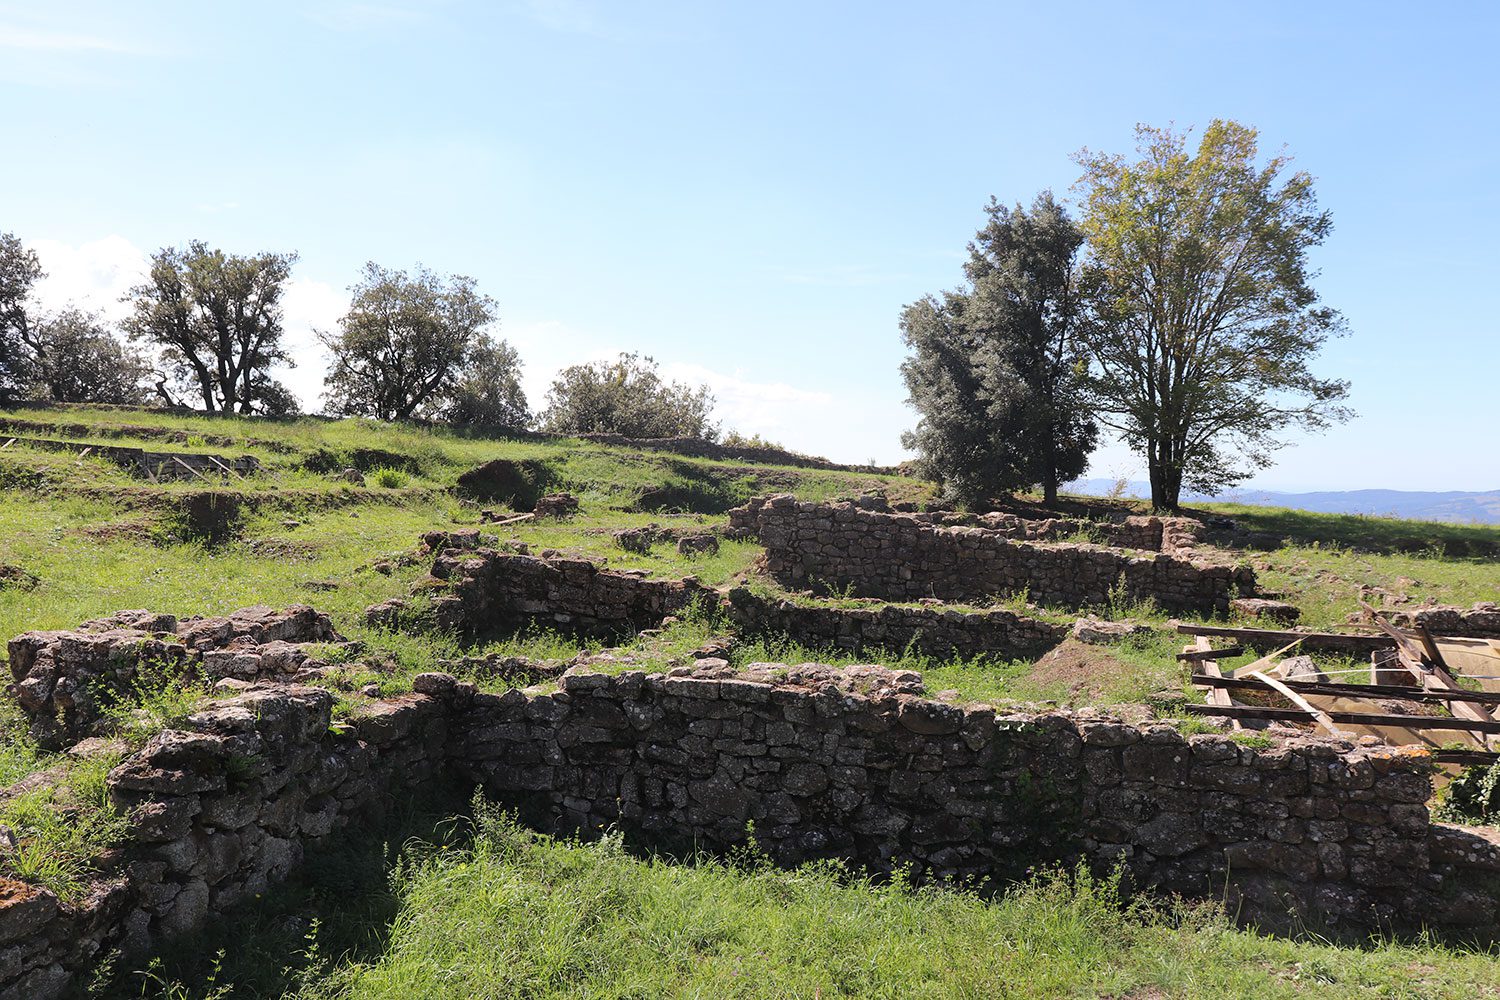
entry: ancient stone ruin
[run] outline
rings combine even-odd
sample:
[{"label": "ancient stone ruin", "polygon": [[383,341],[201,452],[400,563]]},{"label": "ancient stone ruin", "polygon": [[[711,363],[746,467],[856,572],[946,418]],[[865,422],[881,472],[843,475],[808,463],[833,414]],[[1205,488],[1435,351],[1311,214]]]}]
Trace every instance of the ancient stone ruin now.
[{"label": "ancient stone ruin", "polygon": [[[1232,599],[1253,593],[1255,581],[1252,569],[1196,556],[1191,549],[1152,551],[1087,543],[1024,541],[1015,537],[1020,529],[1002,518],[995,527],[940,525],[933,516],[868,509],[852,503],[815,504],[780,495],[756,500],[730,513],[730,531],[758,538],[766,549],[765,570],[780,583],[791,588],[849,589],[857,595],[900,601],[929,597],[957,601],[980,601],[1023,592],[1036,602],[1073,607],[1104,606],[1118,590],[1129,600],[1152,600],[1168,611],[1226,612]],[[1138,542],[1177,545],[1179,535],[1158,518],[1121,522],[1116,533]]]},{"label": "ancient stone ruin", "polygon": [[[1454,931],[1500,930],[1500,836],[1431,823],[1426,806],[1432,782],[1425,754],[1311,738],[1245,744],[1223,735],[1184,735],[1166,724],[1137,726],[1085,713],[1013,714],[926,698],[919,675],[876,667],[752,664],[737,672],[720,658],[663,673],[567,671],[556,684],[489,694],[447,673],[420,674],[410,695],[367,702],[339,727],[330,727],[333,695],[321,688],[280,680],[221,680],[221,696],[129,755],[108,774],[109,799],[131,817],[127,842],[108,856],[97,888],[80,902],[66,904],[45,889],[9,880],[0,885],[0,998],[56,998],[107,951],[137,953],[192,931],[291,873],[307,850],[418,786],[450,779],[471,783],[547,828],[592,830],[613,823],[651,842],[724,848],[744,842],[751,822],[758,842],[782,863],[836,856],[880,870],[910,864],[921,880],[1018,875],[1036,863],[1124,863],[1136,885],[1226,901],[1242,915],[1277,927],[1299,917],[1353,929],[1406,927],[1419,920]],[[42,663],[82,663],[66,651],[83,638],[131,628],[170,643],[194,630],[164,628],[171,618],[133,616],[122,622],[17,639],[31,657],[27,678],[78,676],[80,670],[33,673]],[[255,611],[200,626],[212,640],[202,649],[248,657],[279,641],[276,622],[302,618]],[[130,645],[110,642],[105,659],[116,674],[139,668]],[[230,622],[266,622],[258,636]],[[49,719],[46,698],[27,711]]]}]

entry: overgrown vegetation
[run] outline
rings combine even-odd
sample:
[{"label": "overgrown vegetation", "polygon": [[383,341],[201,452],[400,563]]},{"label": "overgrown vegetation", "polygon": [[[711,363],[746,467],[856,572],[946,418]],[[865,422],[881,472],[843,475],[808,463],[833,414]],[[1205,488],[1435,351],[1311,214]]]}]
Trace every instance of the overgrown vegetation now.
[{"label": "overgrown vegetation", "polygon": [[[1385,997],[1439,1000],[1496,996],[1495,955],[1420,942],[1354,949],[1239,930],[1212,904],[1148,903],[1123,897],[1115,880],[1080,871],[1050,871],[990,899],[964,889],[914,888],[903,879],[871,880],[831,862],[780,870],[750,851],[726,860],[700,856],[685,862],[633,855],[616,834],[588,843],[549,838],[526,830],[492,806],[478,802],[467,842],[413,842],[392,868],[393,902],[400,906],[388,933],[343,958],[305,921],[281,921],[311,930],[290,966],[262,960],[257,967],[235,953],[260,954],[254,936],[226,954],[220,984],[242,971],[256,977],[257,989],[234,994],[318,1000],[418,1000],[457,997],[1014,997]],[[158,965],[154,986],[172,982]],[[264,918],[250,926],[268,930],[278,923]]]}]

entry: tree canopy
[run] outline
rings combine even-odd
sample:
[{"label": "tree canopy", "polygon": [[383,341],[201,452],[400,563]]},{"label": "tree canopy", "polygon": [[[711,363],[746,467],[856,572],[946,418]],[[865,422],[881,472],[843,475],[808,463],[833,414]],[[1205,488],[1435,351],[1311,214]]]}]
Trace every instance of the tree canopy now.
[{"label": "tree canopy", "polygon": [[32,287],[44,275],[36,253],[24,247],[19,238],[12,234],[0,232],[0,401],[12,399],[22,394],[30,376],[30,360],[33,349],[32,321],[29,310]]},{"label": "tree canopy", "polygon": [[27,394],[33,398],[58,402],[125,404],[142,404],[148,395],[144,383],[151,368],[140,355],[120,342],[97,316],[75,308],[69,308],[34,324],[34,353],[28,377]]},{"label": "tree canopy", "polygon": [[478,292],[474,280],[457,274],[443,278],[421,267],[410,274],[367,262],[362,281],[352,288],[353,300],[337,331],[318,334],[332,354],[332,365],[325,379],[327,404],[330,412],[388,419],[443,416],[479,417],[509,423],[526,421],[525,399],[518,384],[518,356],[505,342],[493,343],[484,331],[495,319],[495,301]]},{"label": "tree canopy", "polygon": [[1084,364],[1077,339],[1080,315],[1076,259],[1083,236],[1048,191],[1027,208],[1009,208],[992,199],[986,210],[989,220],[968,246],[967,287],[924,298],[903,310],[901,331],[911,353],[901,368],[911,404],[921,415],[917,427],[902,437],[904,445],[918,452],[920,469],[940,482],[949,498],[976,504],[998,493],[1041,484],[1048,500],[1055,500],[1059,484],[1081,473],[1096,441],[1097,427],[1078,403]]},{"label": "tree canopy", "polygon": [[1351,415],[1343,405],[1349,383],[1316,376],[1309,366],[1329,337],[1343,333],[1344,321],[1337,311],[1320,305],[1307,255],[1331,232],[1331,217],[1317,207],[1310,175],[1288,171],[1289,157],[1276,154],[1260,164],[1256,130],[1230,121],[1214,121],[1190,154],[1184,132],[1138,126],[1136,160],[1082,150],[1075,158],[1085,171],[1079,183],[1087,209],[1080,223],[1089,245],[1085,281],[1094,312],[1086,338],[1093,362],[1088,387],[1095,414],[1146,456],[1154,506],[1176,510],[1183,487],[1215,493],[1265,466],[1286,427],[1321,428]]},{"label": "tree canopy", "polygon": [[616,360],[570,366],[559,373],[548,392],[547,407],[541,418],[546,431],[564,434],[613,433],[631,437],[696,437],[715,440],[720,429],[710,418],[715,400],[707,386],[662,381],[655,359],[633,353],[621,353]]},{"label": "tree canopy", "polygon": [[178,405],[169,385],[197,394],[209,412],[285,412],[293,398],[268,372],[274,363],[295,364],[283,348],[282,295],[297,255],[268,253],[251,256],[231,255],[195,240],[183,248],[164,248],[153,256],[147,282],[133,288],[127,297],[134,311],[124,325],[132,340],[159,347],[166,370],[155,389],[169,405]]}]

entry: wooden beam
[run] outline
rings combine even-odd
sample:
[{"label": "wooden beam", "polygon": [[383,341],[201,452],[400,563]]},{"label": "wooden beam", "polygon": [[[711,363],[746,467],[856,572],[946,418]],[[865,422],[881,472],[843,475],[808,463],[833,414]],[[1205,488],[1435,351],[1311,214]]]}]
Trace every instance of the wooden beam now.
[{"label": "wooden beam", "polygon": [[[1222,674],[1216,660],[1205,656],[1194,663],[1195,672],[1210,678],[1223,680]],[[1205,699],[1208,703],[1223,707],[1231,707],[1234,703],[1228,692],[1221,688],[1210,687]],[[1210,652],[1211,642],[1205,637],[1197,637],[1193,647],[1188,647],[1184,652],[1192,651],[1199,653]],[[1239,719],[1230,718],[1232,729],[1239,730],[1246,728]]]},{"label": "wooden beam", "polygon": [[180,457],[173,456],[172,461],[186,469],[195,476],[200,479],[207,479],[203,474],[184,461]]},{"label": "wooden beam", "polygon": [[1343,735],[1328,714],[1310,703],[1299,694],[1288,687],[1283,682],[1260,671],[1255,671],[1247,675],[1261,681],[1282,695],[1298,707],[1311,714],[1319,726],[1331,735],[1338,736]]},{"label": "wooden beam", "polygon": [[1393,641],[1388,636],[1353,633],[1325,633],[1259,629],[1179,623],[1176,628],[1180,634],[1222,637],[1255,649],[1266,649],[1284,645],[1295,640],[1301,640],[1303,650],[1320,650],[1362,654],[1393,646]]},{"label": "wooden beam", "polygon": [[[1325,694],[1339,697],[1405,699],[1424,702],[1441,703],[1460,701],[1500,706],[1500,693],[1461,690],[1448,692],[1439,692],[1421,687],[1400,685],[1346,684],[1283,680],[1283,684],[1295,691],[1313,694]],[[1194,685],[1232,690],[1262,689],[1260,682],[1247,678],[1225,677],[1211,677],[1205,674],[1196,674],[1191,678]]]},{"label": "wooden beam", "polygon": [[1233,676],[1240,677],[1247,676],[1273,665],[1281,655],[1289,651],[1301,642],[1300,638],[1245,666],[1237,668],[1231,672]]},{"label": "wooden beam", "polygon": [[[1500,734],[1500,722],[1483,723],[1444,717],[1397,715],[1329,711],[1325,713],[1332,722],[1368,726],[1385,726],[1419,730],[1462,731]],[[1316,720],[1305,710],[1236,705],[1228,708],[1216,705],[1187,703],[1182,707],[1186,713],[1196,715],[1218,715],[1248,719],[1310,723]]]},{"label": "wooden beam", "polygon": [[1185,648],[1181,653],[1176,654],[1176,659],[1180,661],[1195,662],[1205,660],[1214,660],[1241,655],[1246,652],[1246,647],[1236,646],[1217,649],[1198,647]]}]

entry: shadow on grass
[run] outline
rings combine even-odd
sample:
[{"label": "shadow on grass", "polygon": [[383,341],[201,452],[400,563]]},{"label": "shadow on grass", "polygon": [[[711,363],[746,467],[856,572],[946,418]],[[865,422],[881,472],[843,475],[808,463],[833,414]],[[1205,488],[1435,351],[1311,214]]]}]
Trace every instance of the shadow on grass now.
[{"label": "shadow on grass", "polygon": [[338,842],[310,850],[289,880],[213,922],[203,930],[168,945],[158,954],[113,959],[106,975],[86,993],[90,1000],[139,1000],[143,998],[277,998],[296,993],[305,972],[318,960],[375,960],[385,951],[401,902],[391,878],[409,844],[420,843],[461,847],[471,835],[468,820],[469,787],[455,783],[426,791],[419,799],[403,801],[380,820],[334,837]]}]

